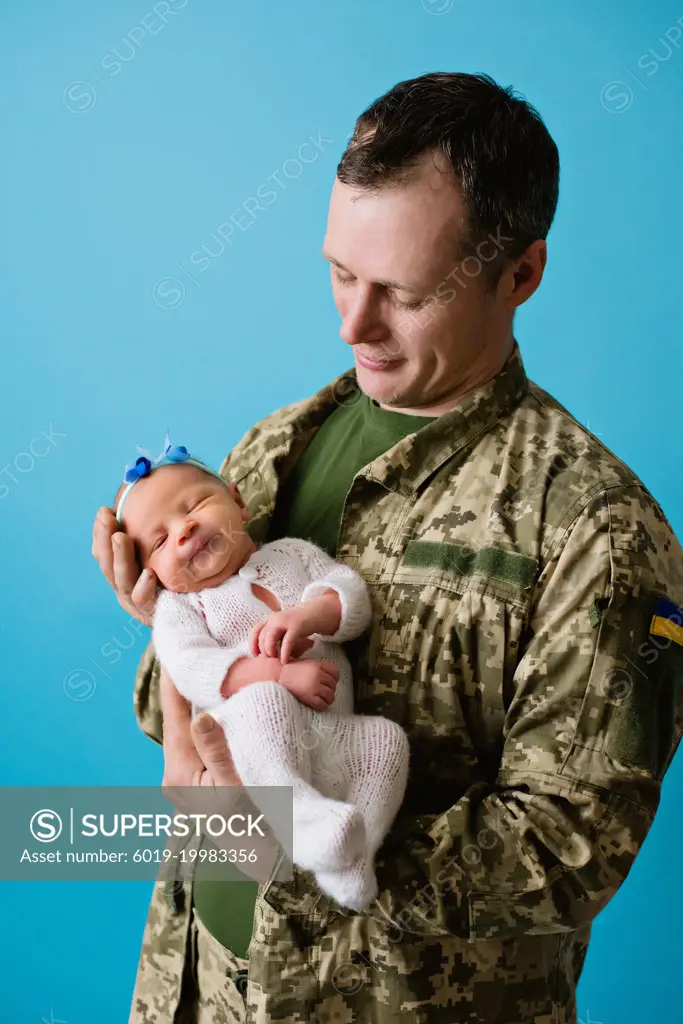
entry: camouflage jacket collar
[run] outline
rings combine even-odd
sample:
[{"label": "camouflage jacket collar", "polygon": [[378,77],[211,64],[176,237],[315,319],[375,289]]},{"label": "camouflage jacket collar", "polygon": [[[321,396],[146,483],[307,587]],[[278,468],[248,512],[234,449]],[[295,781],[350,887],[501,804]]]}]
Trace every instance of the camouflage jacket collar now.
[{"label": "camouflage jacket collar", "polygon": [[[416,433],[409,435],[362,469],[362,476],[379,483],[388,489],[407,496],[417,492],[422,484],[445,462],[474,438],[490,429],[496,422],[517,405],[527,391],[529,384],[518,345],[515,341],[512,353],[503,368],[495,377],[466,396],[457,408],[438,417]],[[355,368],[342,374],[310,398],[293,404],[278,413],[271,437],[254,438],[253,463],[259,462],[261,472],[273,477],[270,482],[276,490],[300,457],[317,429],[338,405],[352,402],[358,393]],[[252,468],[248,452],[244,451],[240,461],[244,472]],[[264,447],[269,465],[263,465]]]},{"label": "camouflage jacket collar", "polygon": [[488,382],[469,393],[455,409],[438,417],[416,433],[410,435],[373,461],[363,471],[363,475],[394,491],[408,496],[418,491],[422,484],[454,454],[467,445],[473,438],[487,431],[510,410],[516,406],[528,389],[528,381],[517,342],[503,369]]}]

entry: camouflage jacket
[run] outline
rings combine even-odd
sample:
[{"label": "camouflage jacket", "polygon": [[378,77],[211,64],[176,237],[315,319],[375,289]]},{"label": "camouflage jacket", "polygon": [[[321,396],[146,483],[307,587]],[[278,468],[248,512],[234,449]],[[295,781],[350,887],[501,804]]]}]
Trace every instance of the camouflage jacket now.
[{"label": "camouflage jacket", "polygon": [[[411,771],[405,803],[377,859],[380,896],[364,913],[346,913],[316,888],[311,875],[296,871],[292,882],[271,881],[259,889],[250,954],[248,1022],[382,1022],[525,1024],[570,1024],[577,1020],[575,992],[593,920],[625,880],[656,813],[662,780],[683,732],[683,551],[658,504],[634,473],[526,375],[517,344],[503,371],[449,412],[397,444],[358,473],[349,491],[340,527],[337,557],[362,573],[372,593],[374,616],[370,634],[346,647],[354,665],[356,711],[387,716],[404,726],[411,743]],[[257,537],[265,538],[278,487],[336,402],[354,400],[356,379],[350,370],[316,395],[273,413],[251,429],[222,463],[221,474],[238,484],[253,514]],[[152,1012],[161,985],[175,999],[183,968],[190,891],[167,901],[157,885],[148,920],[136,991],[150,993],[147,1021],[168,1019]],[[142,658],[136,681],[136,709],[142,729],[159,741],[158,664],[150,647]]]}]

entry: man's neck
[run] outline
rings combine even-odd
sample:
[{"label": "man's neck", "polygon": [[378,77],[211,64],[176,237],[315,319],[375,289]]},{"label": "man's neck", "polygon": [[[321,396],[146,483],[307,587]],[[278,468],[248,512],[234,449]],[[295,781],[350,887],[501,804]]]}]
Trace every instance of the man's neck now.
[{"label": "man's neck", "polygon": [[440,398],[438,402],[427,405],[408,407],[403,407],[380,405],[380,407],[389,411],[410,415],[430,417],[438,417],[457,408],[467,395],[489,382],[500,372],[512,353],[515,343],[514,338],[510,336],[509,343],[502,356],[493,362],[489,362],[480,368],[473,368],[471,375],[454,390]]}]

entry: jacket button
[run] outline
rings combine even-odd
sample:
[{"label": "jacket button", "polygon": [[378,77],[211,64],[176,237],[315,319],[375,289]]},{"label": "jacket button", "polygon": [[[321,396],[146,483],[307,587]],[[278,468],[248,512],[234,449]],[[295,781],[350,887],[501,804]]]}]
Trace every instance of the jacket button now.
[{"label": "jacket button", "polygon": [[244,997],[246,996],[248,981],[248,970],[244,969],[240,970],[227,969],[226,973],[234,982],[240,994]]}]

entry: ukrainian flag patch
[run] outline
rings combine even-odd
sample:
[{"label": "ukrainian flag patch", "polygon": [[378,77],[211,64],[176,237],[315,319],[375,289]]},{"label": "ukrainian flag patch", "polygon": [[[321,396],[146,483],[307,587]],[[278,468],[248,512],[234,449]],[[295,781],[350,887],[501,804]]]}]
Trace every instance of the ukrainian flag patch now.
[{"label": "ukrainian flag patch", "polygon": [[665,597],[660,597],[657,602],[650,626],[650,633],[656,635],[668,638],[683,647],[683,609]]}]

